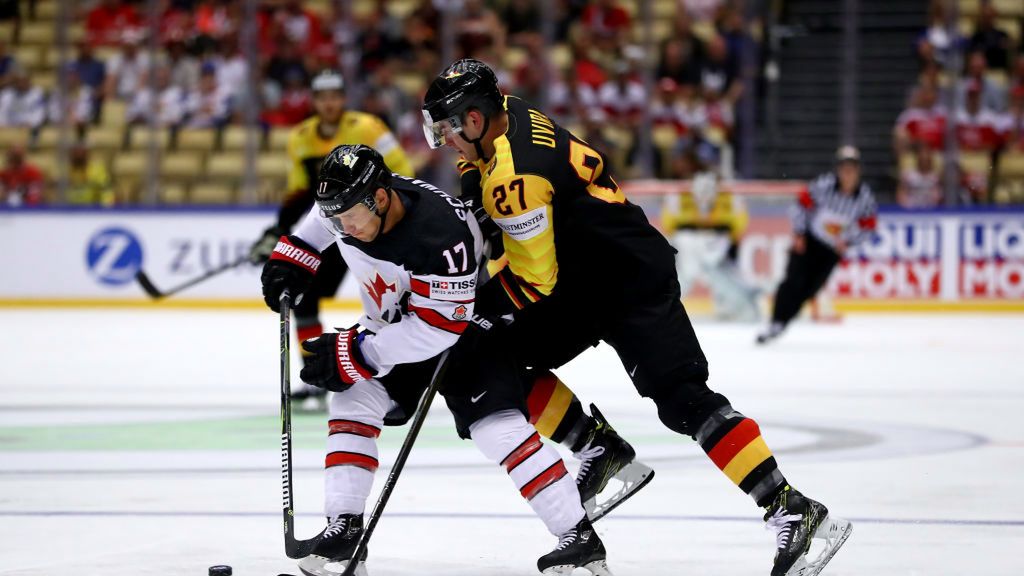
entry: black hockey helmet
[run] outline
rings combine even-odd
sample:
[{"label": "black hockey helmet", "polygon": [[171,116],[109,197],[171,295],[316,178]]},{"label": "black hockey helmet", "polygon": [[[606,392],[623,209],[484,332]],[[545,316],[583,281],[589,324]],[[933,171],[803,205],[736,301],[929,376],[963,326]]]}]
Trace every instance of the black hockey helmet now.
[{"label": "black hockey helmet", "polygon": [[[461,59],[450,65],[435,78],[426,92],[422,109],[424,118],[424,132],[429,145],[433,148],[437,148],[445,144],[445,133],[462,134],[462,116],[470,109],[477,109],[486,117],[484,133],[490,117],[503,108],[503,97],[498,87],[497,77],[491,68],[481,61],[473,59]],[[479,143],[480,137],[475,142],[462,136],[468,142]]]},{"label": "black hockey helmet", "polygon": [[372,212],[379,215],[375,194],[378,188],[390,190],[392,174],[380,153],[370,147],[363,145],[340,145],[333,149],[321,163],[315,195],[316,202],[323,215],[329,218],[346,211],[359,204],[363,204]]}]

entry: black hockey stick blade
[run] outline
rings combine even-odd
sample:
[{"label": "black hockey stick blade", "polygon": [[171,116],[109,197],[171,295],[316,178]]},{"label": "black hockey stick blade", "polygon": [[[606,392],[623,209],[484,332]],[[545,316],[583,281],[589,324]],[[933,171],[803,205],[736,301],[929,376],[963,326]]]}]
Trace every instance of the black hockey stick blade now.
[{"label": "black hockey stick blade", "polygon": [[281,440],[282,487],[283,501],[283,512],[285,551],[288,558],[297,559],[309,556],[322,537],[324,531],[309,540],[300,540],[295,538],[292,473],[292,450],[290,380],[290,336],[291,296],[286,289],[280,297],[280,371],[281,419],[282,423]]},{"label": "black hockey stick blade", "polygon": [[[432,402],[447,369],[448,365],[449,349],[440,355],[438,363],[429,385],[422,397],[413,421],[393,466],[382,488],[379,498],[372,511],[351,558],[356,559],[361,558],[366,549],[376,525],[382,514],[414,445]],[[341,576],[353,576],[359,564],[359,561],[349,561]]]},{"label": "black hockey stick blade", "polygon": [[244,256],[212,270],[206,272],[192,279],[165,291],[159,290],[144,271],[140,270],[136,275],[136,279],[140,286],[148,295],[154,299],[160,299],[168,297],[184,290],[231,269],[235,268],[251,260]]}]

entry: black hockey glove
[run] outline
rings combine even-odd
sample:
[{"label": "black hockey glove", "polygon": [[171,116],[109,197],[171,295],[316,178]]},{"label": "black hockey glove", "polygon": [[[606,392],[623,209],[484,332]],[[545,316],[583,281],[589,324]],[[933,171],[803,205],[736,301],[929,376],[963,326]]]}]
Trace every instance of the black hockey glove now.
[{"label": "black hockey glove", "polygon": [[275,224],[275,225],[265,230],[262,235],[251,247],[249,253],[249,258],[252,263],[257,264],[263,264],[269,260],[280,237],[287,234],[287,230]]},{"label": "black hockey glove", "polygon": [[504,252],[504,248],[502,235],[502,231],[486,212],[481,203],[471,199],[464,201],[465,206],[470,210],[477,221],[481,231],[484,244],[484,253],[491,260],[495,260],[501,257]]},{"label": "black hockey glove", "polygon": [[280,297],[286,288],[291,295],[293,304],[298,304],[305,292],[310,286],[321,262],[320,253],[305,242],[295,236],[282,236],[278,241],[263,269],[261,277],[264,299],[268,306],[276,312],[280,312]]},{"label": "black hockey glove", "polygon": [[313,355],[306,358],[304,367],[300,373],[301,379],[306,383],[335,392],[342,392],[358,382],[373,378],[374,372],[366,364],[359,349],[366,332],[359,332],[355,327],[335,333],[325,333],[320,336],[302,342],[302,348]]}]

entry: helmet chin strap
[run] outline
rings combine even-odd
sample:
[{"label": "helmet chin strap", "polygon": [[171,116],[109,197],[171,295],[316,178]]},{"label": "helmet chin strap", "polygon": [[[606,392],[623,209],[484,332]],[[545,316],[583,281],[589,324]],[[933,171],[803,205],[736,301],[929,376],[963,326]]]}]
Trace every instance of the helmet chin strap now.
[{"label": "helmet chin strap", "polygon": [[474,139],[470,139],[466,137],[464,131],[459,132],[459,137],[465,141],[474,145],[475,150],[479,158],[483,160],[489,160],[484,153],[481,143],[482,139],[486,134],[488,132],[490,119],[489,117],[485,117],[484,124],[480,136]]}]

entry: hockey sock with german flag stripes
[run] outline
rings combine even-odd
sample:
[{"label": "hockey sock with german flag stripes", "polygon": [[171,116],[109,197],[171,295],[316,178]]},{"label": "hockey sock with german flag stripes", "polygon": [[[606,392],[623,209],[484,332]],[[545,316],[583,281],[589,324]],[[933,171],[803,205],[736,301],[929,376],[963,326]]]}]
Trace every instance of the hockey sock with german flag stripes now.
[{"label": "hockey sock with german flag stripes", "polygon": [[495,462],[505,471],[521,494],[552,534],[559,535],[574,527],[585,515],[575,481],[567,471],[559,454],[552,446],[544,444],[535,429],[530,426],[519,410],[503,410],[484,417],[470,426],[470,435],[477,447],[486,457]]},{"label": "hockey sock with german flag stripes", "polygon": [[583,432],[589,428],[592,418],[583,411],[581,403],[575,395],[559,378],[549,371],[537,373],[527,399],[527,405],[530,422],[541,435],[574,450],[574,445]]},{"label": "hockey sock with german flag stripes", "polygon": [[769,448],[762,437],[757,423],[726,405],[713,413],[698,429],[696,439],[711,460],[736,485],[755,500],[758,506],[764,507],[770,504],[779,490],[785,486],[786,482]]}]

